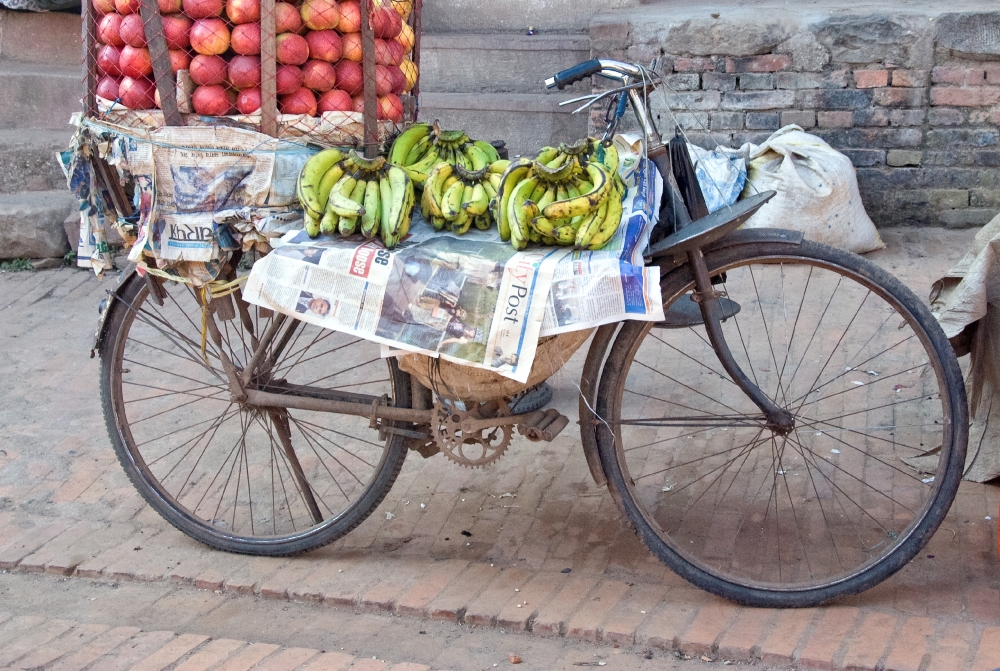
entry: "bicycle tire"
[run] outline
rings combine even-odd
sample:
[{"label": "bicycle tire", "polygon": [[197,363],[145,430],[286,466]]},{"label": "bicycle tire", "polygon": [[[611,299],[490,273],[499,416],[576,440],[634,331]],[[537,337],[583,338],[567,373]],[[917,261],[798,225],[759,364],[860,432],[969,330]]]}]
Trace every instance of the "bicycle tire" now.
[{"label": "bicycle tire", "polygon": [[[335,541],[363,522],[386,496],[400,471],[407,452],[402,435],[391,434],[382,442],[366,417],[250,408],[232,402],[219,357],[210,339],[206,349],[208,365],[200,353],[200,307],[192,290],[181,284],[163,284],[167,296],[162,307],[151,301],[145,280],[135,274],[113,300],[101,349],[101,396],[107,431],[123,469],[146,502],[174,527],[201,543],[222,550],[253,555],[284,556],[302,553]],[[293,327],[272,370],[294,381],[307,382],[339,367],[349,370],[340,377],[331,374],[324,382],[353,389],[386,391],[396,407],[410,407],[410,381],[392,359],[380,359],[377,345],[288,318],[274,342]],[[225,351],[239,366],[252,350],[248,331],[239,314],[233,321],[220,323]],[[271,320],[248,305],[255,333],[261,333]],[[277,424],[285,423],[292,453],[283,450]],[[389,374],[374,381],[366,376],[387,365]],[[233,478],[237,484],[231,502],[226,497]],[[189,442],[205,424],[209,425],[195,443]],[[221,487],[217,504],[211,512],[212,496]],[[220,476],[228,465],[229,473],[224,487]],[[167,437],[148,438],[167,429]],[[217,464],[215,479],[208,479]]]},{"label": "bicycle tire", "polygon": [[[945,517],[960,482],[968,436],[967,406],[961,370],[947,339],[926,306],[895,278],[861,257],[820,244],[752,241],[706,252],[707,266],[719,288],[740,305],[740,311],[722,324],[737,363],[774,402],[796,415],[797,429],[783,437],[763,428],[762,414],[722,370],[701,326],[667,330],[644,322],[626,322],[614,341],[602,375],[597,401],[599,452],[614,501],[648,548],[677,574],[711,593],[748,606],[804,608],[863,591],[893,575],[920,551]],[[669,272],[661,281],[665,307],[690,297],[694,277],[686,264]],[[939,456],[924,455],[940,440]]]}]

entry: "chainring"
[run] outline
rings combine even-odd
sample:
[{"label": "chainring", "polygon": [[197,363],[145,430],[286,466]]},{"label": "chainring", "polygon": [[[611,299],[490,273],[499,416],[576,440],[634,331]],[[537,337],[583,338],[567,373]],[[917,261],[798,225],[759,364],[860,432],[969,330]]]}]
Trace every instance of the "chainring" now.
[{"label": "chainring", "polygon": [[435,403],[434,415],[431,425],[431,434],[446,458],[460,465],[471,468],[480,468],[490,464],[501,458],[508,448],[513,436],[513,425],[500,426],[482,430],[474,434],[465,435],[460,427],[467,418],[478,419],[489,417],[506,416],[510,414],[506,404],[499,404],[486,402],[473,405],[469,410],[462,410],[446,405]]}]

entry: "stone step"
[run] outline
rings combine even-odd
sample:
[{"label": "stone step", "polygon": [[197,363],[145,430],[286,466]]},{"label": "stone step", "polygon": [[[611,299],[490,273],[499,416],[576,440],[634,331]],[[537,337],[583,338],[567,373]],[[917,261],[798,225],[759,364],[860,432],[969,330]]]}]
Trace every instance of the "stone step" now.
[{"label": "stone step", "polygon": [[68,67],[80,70],[82,61],[81,20],[79,14],[56,12],[17,12],[0,9],[0,62],[21,62]]},{"label": "stone step", "polygon": [[72,114],[81,110],[84,87],[81,68],[4,61],[0,63],[0,129],[52,129],[65,130]]},{"label": "stone step", "polygon": [[586,113],[571,115],[573,106],[558,107],[559,101],[571,98],[574,94],[476,93],[421,93],[419,118],[424,121],[439,120],[444,128],[464,129],[473,137],[488,140],[505,140],[511,156],[534,153],[543,146],[564,141],[574,141],[586,136],[589,117]]},{"label": "stone step", "polygon": [[422,26],[425,34],[456,32],[525,32],[530,25],[538,32],[585,32],[592,17],[598,12],[611,8],[635,7],[643,4],[643,0],[547,0],[505,0],[498,2],[484,2],[480,0],[434,0],[423,4]]},{"label": "stone step", "polygon": [[56,154],[66,149],[73,132],[68,127],[65,131],[23,129],[19,130],[0,130],[0,194],[27,191],[40,191],[62,189],[66,187],[66,179],[57,161]]},{"label": "stone step", "polygon": [[25,192],[13,194],[0,194],[0,259],[25,258],[35,259],[61,257],[70,249],[67,239],[64,222],[71,211],[78,207],[78,200],[67,190],[50,190]]},{"label": "stone step", "polygon": [[[422,92],[504,93],[545,93],[543,80],[560,71],[590,58],[590,43],[587,35],[565,35],[541,34],[530,36],[519,34],[437,34],[424,36],[421,42],[420,65],[420,87]],[[589,82],[581,82],[565,91],[589,92]]]}]

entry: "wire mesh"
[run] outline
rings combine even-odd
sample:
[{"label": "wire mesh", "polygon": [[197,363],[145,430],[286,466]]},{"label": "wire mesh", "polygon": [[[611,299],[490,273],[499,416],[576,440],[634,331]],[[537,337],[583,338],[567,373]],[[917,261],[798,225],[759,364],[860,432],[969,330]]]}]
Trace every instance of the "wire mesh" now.
[{"label": "wire mesh", "polygon": [[[368,111],[377,123],[378,140],[384,141],[402,126],[415,120],[420,0],[297,0],[290,3],[272,0],[90,0],[84,3],[85,75],[88,82],[87,114],[125,126],[153,128],[163,125],[231,124],[251,128],[283,138],[304,137],[322,144],[357,145],[364,143],[365,87],[369,89]],[[365,49],[361,25],[366,18],[375,40]],[[374,65],[371,78],[364,77],[366,60]]]}]

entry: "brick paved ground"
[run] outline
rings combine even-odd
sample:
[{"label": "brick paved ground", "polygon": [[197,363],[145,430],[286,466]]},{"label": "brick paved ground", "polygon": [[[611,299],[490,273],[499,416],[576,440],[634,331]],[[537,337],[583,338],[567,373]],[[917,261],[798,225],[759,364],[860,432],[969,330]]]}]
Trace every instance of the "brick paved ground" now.
[{"label": "brick paved ground", "polygon": [[[989,671],[999,666],[1000,596],[996,550],[997,486],[963,483],[951,513],[923,553],[896,576],[864,594],[828,607],[782,612],[738,608],[695,589],[665,569],[624,526],[609,495],[591,481],[575,435],[569,429],[550,445],[517,442],[501,462],[483,471],[463,470],[439,457],[425,461],[411,454],[392,492],[370,519],[340,542],[295,559],[257,559],[210,551],[178,533],[144,505],[118,466],[105,433],[98,399],[98,361],[87,359],[98,301],[105,288],[85,273],[65,270],[0,275],[0,365],[6,385],[0,392],[0,420],[6,430],[0,440],[0,569],[125,581],[165,582],[268,598],[315,602],[607,644],[632,644],[736,660],[752,658],[813,668],[970,669]],[[885,235],[891,247],[873,257],[925,297],[931,281],[963,255],[974,232],[900,228]],[[579,371],[579,356],[556,381],[556,405],[575,418],[574,372]]]}]

